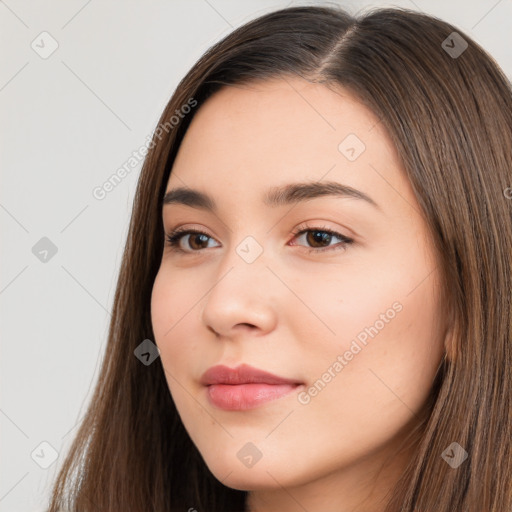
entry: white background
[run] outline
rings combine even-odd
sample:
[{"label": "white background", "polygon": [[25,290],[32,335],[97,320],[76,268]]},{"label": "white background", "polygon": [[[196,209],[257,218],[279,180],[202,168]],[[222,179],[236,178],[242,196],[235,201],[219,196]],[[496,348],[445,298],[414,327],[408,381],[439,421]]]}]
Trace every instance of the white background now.
[{"label": "white background", "polygon": [[[0,44],[2,49],[0,71],[0,138],[1,150],[0,225],[2,236],[2,255],[0,279],[1,326],[0,481],[0,512],[43,511],[51,482],[69,446],[93,388],[105,344],[115,286],[140,165],[101,201],[92,196],[92,190],[106,181],[146,141],[180,79],[209,46],[240,25],[261,14],[299,2],[268,0],[216,0],[118,1],[80,0],[35,2],[0,0]],[[512,0],[445,1],[409,0],[395,2],[338,1],[352,14],[367,6],[399,6],[427,12],[448,21],[471,36],[492,54],[510,78],[512,74]],[[32,253],[32,248],[42,237],[50,238],[58,252],[44,264]],[[42,441],[51,444],[60,456],[47,470],[40,467],[30,456],[34,450],[48,459],[49,447],[38,448]],[[39,36],[45,30],[58,42],[58,49],[45,60],[31,47],[32,41],[49,49],[50,39],[41,44]]]}]

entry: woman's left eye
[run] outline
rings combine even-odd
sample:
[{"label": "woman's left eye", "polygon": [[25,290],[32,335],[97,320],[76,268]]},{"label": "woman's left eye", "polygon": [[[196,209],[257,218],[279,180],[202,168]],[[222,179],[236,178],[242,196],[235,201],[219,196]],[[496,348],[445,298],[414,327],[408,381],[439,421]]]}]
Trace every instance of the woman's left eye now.
[{"label": "woman's left eye", "polygon": [[[308,247],[308,252],[320,252],[330,250],[344,249],[346,245],[353,243],[353,239],[345,236],[335,231],[324,228],[308,228],[304,229],[300,229],[294,232],[294,238],[299,239],[305,235],[305,239],[308,244],[312,244]],[[331,246],[332,239],[339,239],[339,242]]]},{"label": "woman's left eye", "polygon": [[[294,231],[293,235],[293,239],[299,239],[306,235],[305,238],[306,243],[311,244],[308,248],[308,252],[322,252],[328,250],[344,249],[346,245],[353,243],[353,239],[347,237],[335,231],[323,228],[307,228]],[[199,252],[200,250],[208,248],[208,239],[215,240],[209,235],[201,231],[190,229],[185,231],[179,228],[167,234],[166,235],[166,243],[173,251],[185,253]],[[187,237],[189,247],[185,250],[180,242]],[[331,246],[331,242],[336,239],[340,241]],[[196,245],[196,249],[190,249],[191,244]]]}]

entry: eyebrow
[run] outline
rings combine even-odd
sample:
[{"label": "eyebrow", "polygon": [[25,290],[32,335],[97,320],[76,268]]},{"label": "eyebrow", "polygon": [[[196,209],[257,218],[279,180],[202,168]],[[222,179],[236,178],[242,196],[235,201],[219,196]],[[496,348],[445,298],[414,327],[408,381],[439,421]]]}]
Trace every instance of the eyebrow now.
[{"label": "eyebrow", "polygon": [[[276,207],[298,203],[324,196],[333,196],[347,198],[354,198],[364,201],[379,210],[381,210],[380,206],[368,195],[352,187],[337,182],[329,181],[324,182],[311,182],[293,183],[269,189],[262,200],[264,204],[271,207]],[[211,211],[215,213],[218,209],[214,199],[206,193],[189,187],[179,187],[171,190],[166,193],[163,200],[163,206],[170,204],[180,204],[195,208]]]}]

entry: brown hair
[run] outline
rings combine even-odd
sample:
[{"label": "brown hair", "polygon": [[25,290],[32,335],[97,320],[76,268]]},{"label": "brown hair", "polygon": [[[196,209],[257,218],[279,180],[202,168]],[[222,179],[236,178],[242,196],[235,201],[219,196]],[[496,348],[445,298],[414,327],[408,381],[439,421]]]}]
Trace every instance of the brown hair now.
[{"label": "brown hair", "polygon": [[[162,201],[172,164],[189,123],[204,101],[222,86],[294,74],[311,81],[347,88],[379,117],[396,146],[434,242],[443,279],[443,291],[452,330],[428,416],[422,426],[416,450],[389,500],[387,512],[512,512],[512,301],[512,202],[504,191],[512,185],[512,93],[509,81],[492,58],[462,31],[436,18],[404,9],[374,9],[356,18],[336,7],[290,7],[262,16],[237,29],[205,53],[179,84],[159,121],[163,125],[193,97],[199,105],[163,136],[154,137],[139,179],[127,241],[118,280],[105,356],[94,396],[55,483],[49,512],[64,510],[114,512],[203,510],[224,512],[244,510],[246,492],[228,488],[214,478],[184,428],[174,404],[160,362],[145,367],[134,355],[134,349],[146,338],[153,339],[150,311],[151,292],[163,249]],[[461,445],[470,457],[455,470],[440,456],[453,441]],[[463,47],[451,32],[457,32],[469,46],[458,56],[449,49]]]}]

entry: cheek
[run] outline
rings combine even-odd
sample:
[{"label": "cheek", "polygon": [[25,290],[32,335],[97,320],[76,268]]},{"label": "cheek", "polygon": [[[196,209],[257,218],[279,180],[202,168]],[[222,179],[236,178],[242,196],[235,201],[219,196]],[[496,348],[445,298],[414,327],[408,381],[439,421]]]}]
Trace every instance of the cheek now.
[{"label": "cheek", "polygon": [[194,325],[190,322],[194,314],[194,309],[201,297],[201,288],[195,285],[193,278],[188,276],[180,278],[177,271],[172,279],[169,273],[162,267],[156,276],[151,297],[151,317],[155,341],[159,349],[164,368],[173,375],[182,373],[186,368],[190,368],[190,360],[197,360],[200,336],[194,334]]},{"label": "cheek", "polygon": [[401,423],[409,421],[424,403],[429,393],[444,350],[444,341],[439,321],[442,314],[439,305],[437,274],[428,275],[432,267],[418,255],[409,253],[407,261],[399,261],[400,253],[387,260],[381,258],[366,269],[340,272],[343,278],[305,281],[301,293],[305,294],[307,286],[314,282],[325,282],[325,286],[313,288],[316,292],[308,295],[308,305],[321,317],[322,323],[311,315],[297,315],[296,336],[303,341],[303,360],[308,362],[308,384],[313,387],[310,405],[320,414],[322,409],[329,410],[339,416],[340,424],[361,427],[361,421],[368,427],[379,422],[383,428],[386,421],[398,428]]}]

